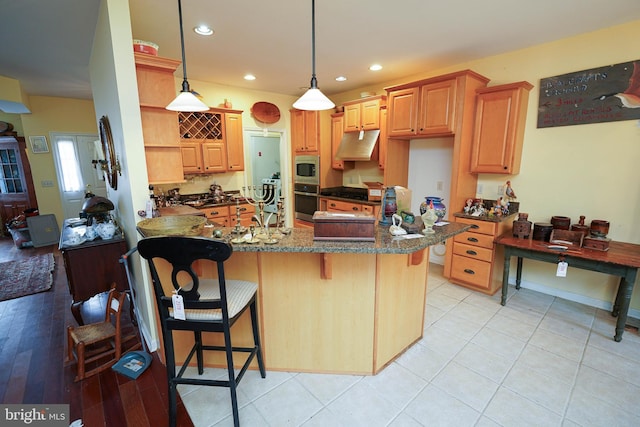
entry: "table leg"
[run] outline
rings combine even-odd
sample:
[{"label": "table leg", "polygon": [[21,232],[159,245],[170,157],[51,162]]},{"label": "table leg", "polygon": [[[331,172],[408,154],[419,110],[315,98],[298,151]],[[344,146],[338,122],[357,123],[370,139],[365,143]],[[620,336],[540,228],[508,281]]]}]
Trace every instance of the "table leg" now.
[{"label": "table leg", "polygon": [[616,301],[619,305],[619,311],[616,326],[614,339],[617,343],[621,341],[625,326],[632,293],[637,273],[637,269],[628,269],[627,274],[623,277],[619,286],[618,297],[617,295]]},{"label": "table leg", "polygon": [[611,313],[613,317],[617,317],[619,313],[621,297],[621,295],[623,292],[624,287],[623,285],[625,280],[623,276],[622,278],[621,276],[617,291],[616,296]]},{"label": "table leg", "polygon": [[503,277],[502,286],[501,305],[505,306],[506,304],[508,289],[508,282],[510,266],[511,252],[509,248],[505,246],[504,255],[504,262]]},{"label": "table leg", "polygon": [[83,303],[83,301],[73,301],[71,305],[71,310],[74,317],[79,326],[85,325],[84,324],[81,314],[80,309]]},{"label": "table leg", "polygon": [[521,257],[517,257],[517,263],[516,282],[516,289],[518,290],[520,289],[523,263],[523,258]]}]

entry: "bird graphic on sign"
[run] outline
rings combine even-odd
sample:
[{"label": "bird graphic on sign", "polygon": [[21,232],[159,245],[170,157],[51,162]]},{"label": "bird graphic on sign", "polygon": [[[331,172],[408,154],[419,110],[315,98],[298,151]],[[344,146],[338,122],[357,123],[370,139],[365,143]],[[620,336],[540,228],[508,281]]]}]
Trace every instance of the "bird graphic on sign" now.
[{"label": "bird graphic on sign", "polygon": [[633,62],[633,72],[629,80],[629,85],[623,92],[606,94],[594,99],[599,100],[603,100],[608,97],[614,96],[621,100],[622,107],[631,108],[640,108],[640,66],[638,62]]}]

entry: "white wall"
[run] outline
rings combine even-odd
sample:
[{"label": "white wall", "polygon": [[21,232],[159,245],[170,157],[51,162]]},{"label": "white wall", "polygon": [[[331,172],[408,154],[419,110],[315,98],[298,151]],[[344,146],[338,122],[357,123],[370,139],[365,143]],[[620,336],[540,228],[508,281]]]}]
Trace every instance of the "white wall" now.
[{"label": "white wall", "polygon": [[[443,198],[443,203],[448,207],[447,200],[450,191],[453,153],[453,138],[434,138],[432,139],[419,139],[410,141],[408,188],[412,190],[412,212],[417,215],[420,213],[419,208],[426,196],[434,196]],[[442,244],[431,247],[430,252],[430,261],[439,264],[444,265],[444,255],[446,246]],[[451,217],[451,210],[447,209],[445,220]],[[439,190],[438,183],[442,184]]]}]

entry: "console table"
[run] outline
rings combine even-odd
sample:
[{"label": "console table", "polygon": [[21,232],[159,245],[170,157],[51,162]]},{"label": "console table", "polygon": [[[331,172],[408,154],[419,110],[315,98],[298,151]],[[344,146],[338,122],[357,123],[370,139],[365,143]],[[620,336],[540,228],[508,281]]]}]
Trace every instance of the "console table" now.
[{"label": "console table", "polygon": [[114,281],[119,291],[128,291],[128,283],[124,267],[119,261],[120,257],[127,252],[127,242],[119,232],[112,239],[104,240],[99,238],[76,245],[68,245],[68,236],[76,230],[83,235],[86,227],[82,225],[73,227],[69,218],[64,223],[60,238],[59,247],[62,254],[68,282],[69,291],[72,297],[71,311],[79,325],[84,324],[80,310],[82,303],[95,295],[108,291]]},{"label": "console table", "polygon": [[548,242],[529,239],[523,239],[515,238],[507,233],[498,237],[494,243],[504,246],[504,267],[501,304],[505,306],[507,297],[510,262],[512,256],[517,257],[516,289],[520,289],[523,262],[524,258],[553,263],[557,263],[564,260],[571,267],[594,271],[621,277],[612,311],[612,315],[617,317],[614,340],[617,342],[621,341],[625,326],[632,293],[638,270],[640,266],[640,245],[628,243],[611,241],[607,252],[583,248],[569,248],[565,250],[550,249]]}]

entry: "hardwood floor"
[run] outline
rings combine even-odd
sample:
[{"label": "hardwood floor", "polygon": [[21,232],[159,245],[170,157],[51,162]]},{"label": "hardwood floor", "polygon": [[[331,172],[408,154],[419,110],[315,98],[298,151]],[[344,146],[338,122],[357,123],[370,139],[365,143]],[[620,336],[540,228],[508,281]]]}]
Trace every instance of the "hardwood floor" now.
[{"label": "hardwood floor", "polygon": [[[62,257],[56,246],[20,249],[16,248],[11,238],[0,238],[0,262],[18,259],[27,259],[32,255],[53,252],[55,260],[52,290],[45,292],[0,302],[0,367],[0,402],[6,404],[17,403],[40,404],[70,404],[70,422],[81,418],[85,427],[104,426],[155,427],[168,426],[166,371],[155,352],[150,367],[136,380],[132,380],[109,369],[77,383],[73,381],[75,374],[75,364],[66,363],[66,326],[76,324],[70,310],[71,297],[68,290]],[[86,324],[104,317],[104,297],[97,296],[87,301],[82,308],[82,315]],[[177,426],[192,427],[193,423],[183,405],[179,401]]]}]

